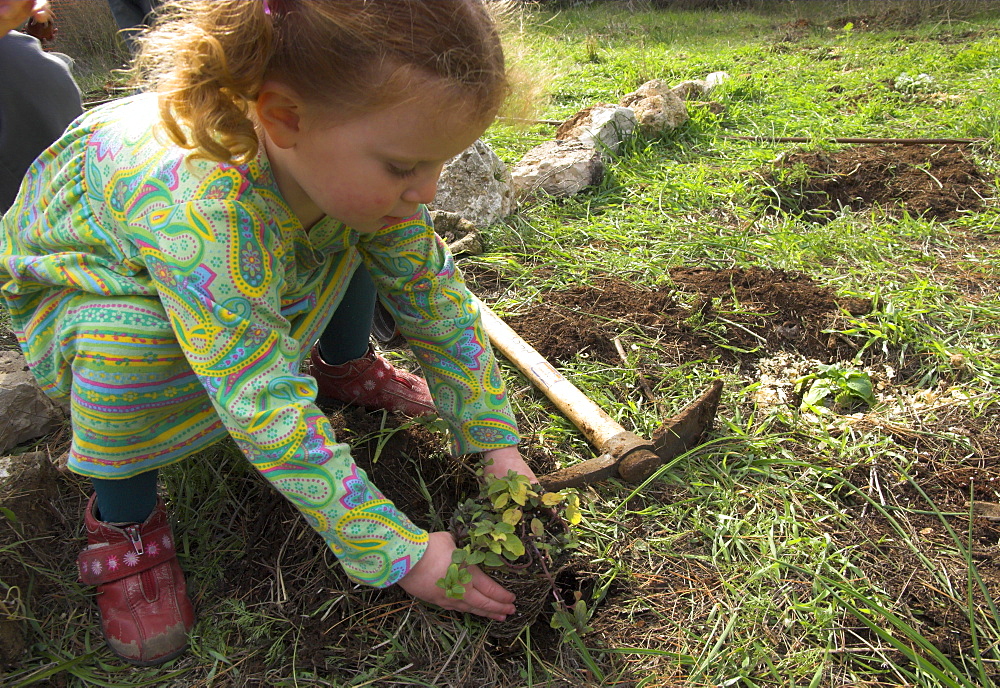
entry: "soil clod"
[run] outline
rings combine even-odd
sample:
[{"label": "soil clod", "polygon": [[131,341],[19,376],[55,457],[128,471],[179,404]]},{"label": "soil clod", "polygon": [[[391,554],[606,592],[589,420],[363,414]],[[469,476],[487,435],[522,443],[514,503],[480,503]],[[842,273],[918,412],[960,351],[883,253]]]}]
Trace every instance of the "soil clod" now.
[{"label": "soil clod", "polygon": [[784,156],[769,175],[769,182],[779,193],[778,208],[788,212],[803,212],[812,219],[821,220],[844,208],[859,211],[879,207],[891,215],[898,216],[905,212],[942,221],[953,220],[967,213],[981,210],[994,194],[989,176],[978,167],[968,145],[938,145],[912,145],[859,146],[836,151],[800,151]]}]

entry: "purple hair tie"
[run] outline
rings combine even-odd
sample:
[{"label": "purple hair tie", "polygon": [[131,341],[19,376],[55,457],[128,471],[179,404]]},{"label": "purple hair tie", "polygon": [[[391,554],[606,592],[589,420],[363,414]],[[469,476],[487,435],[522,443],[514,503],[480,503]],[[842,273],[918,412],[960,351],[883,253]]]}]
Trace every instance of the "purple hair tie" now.
[{"label": "purple hair tie", "polygon": [[264,11],[266,15],[278,15],[287,13],[284,0],[262,0]]}]

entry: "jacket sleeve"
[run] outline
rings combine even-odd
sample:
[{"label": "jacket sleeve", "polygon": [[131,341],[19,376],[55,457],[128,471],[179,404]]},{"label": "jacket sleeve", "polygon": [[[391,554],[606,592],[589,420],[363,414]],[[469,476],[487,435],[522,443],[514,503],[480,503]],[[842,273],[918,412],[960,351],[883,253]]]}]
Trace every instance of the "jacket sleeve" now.
[{"label": "jacket sleeve", "polygon": [[478,306],[472,297],[445,244],[435,232],[426,209],[422,208],[420,213],[398,224],[361,237],[358,246],[383,302],[396,320],[400,333],[407,339],[421,366],[439,413],[451,430],[452,450],[456,455],[484,451],[517,444],[520,436],[495,356],[482,326]]},{"label": "jacket sleeve", "polygon": [[254,467],[304,514],[309,523],[321,534],[352,579],[373,586],[387,586],[400,580],[425,552],[429,537],[378,491],[352,459],[348,445],[337,442],[327,417],[315,406],[316,388],[314,379],[299,372],[301,345],[289,335],[290,325],[281,312],[282,250],[275,230],[252,204],[226,199],[204,199],[149,212],[133,223],[139,246],[185,356],[207,392],[225,426]]}]

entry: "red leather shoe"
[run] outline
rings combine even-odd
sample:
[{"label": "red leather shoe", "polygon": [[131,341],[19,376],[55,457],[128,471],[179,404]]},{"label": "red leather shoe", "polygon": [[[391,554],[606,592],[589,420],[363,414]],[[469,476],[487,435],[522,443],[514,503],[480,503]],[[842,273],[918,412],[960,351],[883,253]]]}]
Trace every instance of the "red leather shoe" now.
[{"label": "red leather shoe", "polygon": [[367,408],[384,409],[415,417],[437,414],[426,381],[421,377],[393,367],[384,357],[377,355],[371,345],[364,357],[338,365],[328,365],[320,356],[318,347],[314,345],[309,358],[309,372],[316,380],[320,396],[347,404],[354,404]]},{"label": "red leather shoe", "polygon": [[187,647],[188,633],[194,624],[194,611],[187,594],[183,573],[176,557],[173,536],[162,500],[158,500],[156,508],[143,524],[112,524],[99,521],[95,515],[96,498],[91,496],[86,509],[85,524],[89,546],[78,555],[80,581],[97,586],[97,600],[104,637],[112,652],[125,661],[138,666],[154,666],[179,656]]}]

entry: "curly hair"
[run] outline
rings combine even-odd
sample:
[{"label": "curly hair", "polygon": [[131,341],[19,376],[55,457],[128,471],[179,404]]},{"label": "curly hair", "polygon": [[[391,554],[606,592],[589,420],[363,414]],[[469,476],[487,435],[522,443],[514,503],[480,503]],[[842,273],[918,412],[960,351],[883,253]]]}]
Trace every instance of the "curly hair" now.
[{"label": "curly hair", "polygon": [[344,120],[402,101],[414,73],[435,77],[459,95],[471,114],[486,119],[497,111],[510,90],[499,33],[488,4],[482,0],[266,0],[174,0],[162,6],[152,29],[143,36],[135,73],[143,86],[158,93],[162,125],[172,141],[202,157],[223,162],[242,162],[256,155],[259,142],[251,115],[252,106],[265,79],[281,81],[306,100],[325,107]]}]

